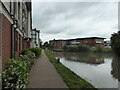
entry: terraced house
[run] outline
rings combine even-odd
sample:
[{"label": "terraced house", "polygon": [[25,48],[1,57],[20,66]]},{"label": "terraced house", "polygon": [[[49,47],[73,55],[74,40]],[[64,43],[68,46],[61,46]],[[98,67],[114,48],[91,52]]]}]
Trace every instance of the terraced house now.
[{"label": "terraced house", "polygon": [[2,60],[3,65],[15,54],[17,56],[19,56],[20,51],[24,49],[25,48],[31,47],[30,46],[31,39],[32,23],[32,15],[31,2],[26,2],[23,0],[22,2],[18,2],[18,0],[15,1],[17,2],[12,2],[11,0],[7,0],[7,2],[4,2],[4,0],[0,2],[0,32],[1,36],[0,34],[0,45],[1,43],[0,48],[1,52],[0,53],[0,57]]},{"label": "terraced house", "polygon": [[31,35],[32,40],[31,45],[31,47],[40,48],[41,46],[41,42],[42,44],[40,37],[39,39],[40,35],[40,30],[37,30],[36,28],[32,30]]}]

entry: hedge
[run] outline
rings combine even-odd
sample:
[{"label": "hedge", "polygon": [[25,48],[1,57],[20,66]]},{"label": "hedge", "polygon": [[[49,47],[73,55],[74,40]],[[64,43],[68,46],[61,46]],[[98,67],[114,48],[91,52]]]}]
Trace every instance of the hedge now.
[{"label": "hedge", "polygon": [[9,89],[7,88],[12,89],[16,89],[20,88],[21,89],[25,88],[28,84],[28,76],[32,66],[34,64],[35,58],[39,56],[41,53],[41,49],[35,48],[28,48],[30,49],[26,49],[24,52],[24,53],[21,54],[19,58],[10,59],[8,63],[5,65],[5,69],[2,73],[2,88],[5,89]]},{"label": "hedge", "polygon": [[42,48],[28,48],[24,49],[21,53],[23,55],[25,55],[26,52],[30,51],[36,54],[34,55],[37,57],[41,56],[40,55],[42,50],[40,49]]}]

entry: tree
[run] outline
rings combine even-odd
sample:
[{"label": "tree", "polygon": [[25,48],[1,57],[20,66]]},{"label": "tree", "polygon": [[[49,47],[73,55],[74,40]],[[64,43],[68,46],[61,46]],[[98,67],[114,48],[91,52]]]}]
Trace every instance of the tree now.
[{"label": "tree", "polygon": [[43,46],[45,48],[52,49],[54,47],[52,46],[47,42],[45,42]]},{"label": "tree", "polygon": [[111,39],[111,46],[116,55],[120,57],[120,31],[119,31],[116,33],[112,34]]}]

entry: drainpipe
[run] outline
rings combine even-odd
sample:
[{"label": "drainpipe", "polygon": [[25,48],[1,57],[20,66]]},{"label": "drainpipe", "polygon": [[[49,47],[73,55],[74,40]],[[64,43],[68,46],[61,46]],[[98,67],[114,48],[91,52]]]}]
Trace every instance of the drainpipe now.
[{"label": "drainpipe", "polygon": [[[14,4],[14,9],[13,7],[14,13],[13,12],[14,15],[11,14],[11,17],[13,20],[13,24],[11,24],[11,56],[12,59],[12,55],[15,53],[12,52],[13,48],[13,42],[15,41],[12,40],[13,38],[12,39],[13,34],[13,30],[14,25],[16,25],[17,27],[14,28],[15,31],[18,27],[17,21],[18,22],[19,21],[15,20],[15,2]],[[10,12],[11,13],[11,9]],[[11,5],[10,6],[11,8]]]},{"label": "drainpipe", "polygon": [[14,41],[12,39],[13,39],[12,35],[13,37],[13,28],[15,24],[15,20],[14,15],[11,15],[11,16],[13,20],[13,24],[11,24],[11,57],[12,58],[13,53],[14,55],[13,50],[13,43]]}]

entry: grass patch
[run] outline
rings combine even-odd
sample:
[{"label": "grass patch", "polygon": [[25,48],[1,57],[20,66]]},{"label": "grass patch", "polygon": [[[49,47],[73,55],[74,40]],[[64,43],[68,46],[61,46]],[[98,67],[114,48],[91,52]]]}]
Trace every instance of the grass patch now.
[{"label": "grass patch", "polygon": [[52,49],[52,51],[59,52],[63,52],[65,50],[61,49]]},{"label": "grass patch", "polygon": [[64,81],[67,85],[69,88],[91,88],[95,89],[95,87],[88,82],[83,79],[77,75],[69,69],[60,63],[58,63],[56,59],[52,54],[51,52],[50,54],[50,52],[46,50],[45,52],[51,62],[52,62],[56,69],[59,74],[60,74]]},{"label": "grass patch", "polygon": [[97,53],[95,52],[100,53],[113,53],[112,48],[99,48],[101,49],[93,48],[89,49],[91,50],[89,51],[93,52]]}]

